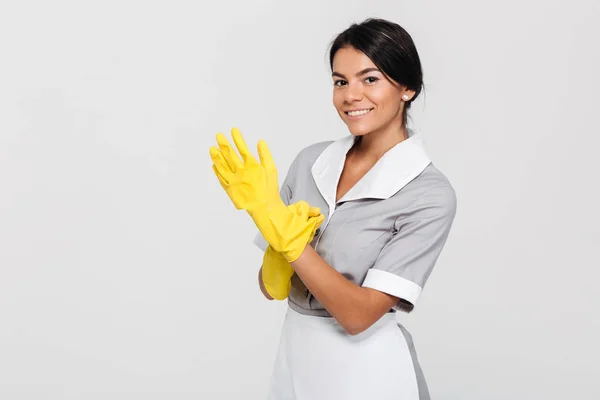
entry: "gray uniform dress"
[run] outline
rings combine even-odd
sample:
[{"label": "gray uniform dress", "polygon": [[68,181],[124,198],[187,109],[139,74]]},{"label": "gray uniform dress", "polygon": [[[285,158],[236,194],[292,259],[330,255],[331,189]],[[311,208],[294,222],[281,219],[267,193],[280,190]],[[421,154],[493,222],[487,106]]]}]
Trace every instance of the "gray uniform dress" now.
[{"label": "gray uniform dress", "polygon": [[[287,205],[304,199],[312,206],[320,207],[325,219],[311,244],[326,262],[355,284],[385,292],[400,299],[394,310],[412,310],[446,242],[456,211],[456,195],[449,181],[431,162],[424,149],[421,136],[409,129],[409,137],[388,151],[339,201],[335,201],[337,186],[344,164],[346,154],[355,142],[355,136],[348,136],[336,141],[321,142],[303,149],[292,163],[280,190],[283,200]],[[330,314],[309,291],[298,276],[292,277],[292,289],[288,299],[289,309],[300,315],[331,318]],[[398,325],[410,349],[414,374],[418,383],[419,399],[429,399],[427,388],[419,367],[410,335],[402,326]],[[254,241],[263,251],[267,245],[259,232]]]}]

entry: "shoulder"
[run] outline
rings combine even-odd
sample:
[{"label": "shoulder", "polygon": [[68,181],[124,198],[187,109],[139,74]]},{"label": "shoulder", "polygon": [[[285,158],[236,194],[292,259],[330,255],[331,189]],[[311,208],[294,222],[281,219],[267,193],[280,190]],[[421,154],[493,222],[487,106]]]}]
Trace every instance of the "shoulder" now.
[{"label": "shoulder", "polygon": [[457,196],[454,187],[446,176],[436,167],[431,162],[407,187],[408,193],[413,200],[415,205],[417,205],[421,208],[435,209],[439,212],[446,214],[454,215],[457,207]]},{"label": "shoulder", "polygon": [[296,167],[302,169],[306,168],[310,168],[325,149],[335,141],[329,140],[327,141],[323,141],[312,144],[305,147],[299,152],[295,158],[294,163]]}]

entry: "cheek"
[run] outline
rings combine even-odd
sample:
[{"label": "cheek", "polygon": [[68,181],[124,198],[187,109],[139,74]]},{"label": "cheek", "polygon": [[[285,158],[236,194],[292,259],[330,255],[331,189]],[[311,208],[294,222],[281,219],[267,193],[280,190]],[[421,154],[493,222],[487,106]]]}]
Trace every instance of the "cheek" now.
[{"label": "cheek", "polygon": [[333,94],[332,101],[333,99],[333,104],[335,107],[335,108],[339,110],[343,103],[343,97],[339,92],[335,91]]},{"label": "cheek", "polygon": [[398,92],[394,88],[390,87],[376,87],[368,94],[372,102],[377,105],[380,109],[393,112],[397,110],[400,105],[400,97]]}]

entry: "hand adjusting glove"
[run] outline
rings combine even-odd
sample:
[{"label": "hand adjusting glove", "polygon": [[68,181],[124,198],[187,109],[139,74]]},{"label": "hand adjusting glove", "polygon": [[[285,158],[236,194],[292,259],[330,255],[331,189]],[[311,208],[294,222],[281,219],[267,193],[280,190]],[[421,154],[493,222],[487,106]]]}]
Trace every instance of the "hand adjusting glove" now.
[{"label": "hand adjusting glove", "polygon": [[[269,245],[266,250],[263,258],[262,269],[262,280],[265,288],[271,297],[277,300],[283,300],[289,295],[291,288],[291,281],[294,271],[292,267],[282,254],[276,251]],[[288,209],[297,214],[302,218],[307,220],[310,218],[317,218],[317,223],[314,227],[308,239],[308,243],[312,241],[316,231],[323,220],[318,207],[310,207],[304,200],[299,202],[289,205]]]},{"label": "hand adjusting glove", "polygon": [[260,164],[251,154],[239,130],[235,127],[232,131],[232,137],[241,156],[241,160],[222,133],[218,133],[216,138],[219,148],[212,146],[209,151],[213,162],[213,169],[222,186],[237,209],[246,209],[264,238],[274,250],[281,253],[288,262],[293,262],[299,257],[307,244],[311,233],[317,224],[318,218],[322,221],[324,217],[303,218],[289,209],[282,200],[279,193],[277,170],[267,144],[262,140],[258,142],[258,152],[260,159]]}]

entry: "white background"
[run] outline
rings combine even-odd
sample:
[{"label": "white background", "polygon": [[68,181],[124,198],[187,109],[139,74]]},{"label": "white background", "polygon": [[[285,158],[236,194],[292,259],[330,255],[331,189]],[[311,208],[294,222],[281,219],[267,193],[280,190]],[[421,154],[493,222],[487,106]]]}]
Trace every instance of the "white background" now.
[{"label": "white background", "polygon": [[412,34],[423,61],[426,90],[412,111],[413,126],[424,134],[431,159],[454,183],[459,205],[453,231],[413,315],[399,317],[412,334],[434,400],[600,399],[599,247],[600,243],[599,139],[600,1],[483,1],[226,1],[212,3],[173,1],[0,2],[0,399],[264,399],[286,304],[266,301],[258,291],[256,274],[263,254],[251,243],[255,230],[248,216],[234,209],[212,173],[208,150],[216,133],[238,125],[252,147],[261,137],[269,143],[283,178],[293,157],[303,146],[348,134],[331,105],[332,86],[326,58],[329,41],[351,23],[373,15],[397,21]]}]

